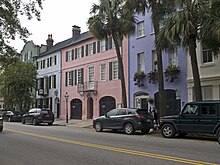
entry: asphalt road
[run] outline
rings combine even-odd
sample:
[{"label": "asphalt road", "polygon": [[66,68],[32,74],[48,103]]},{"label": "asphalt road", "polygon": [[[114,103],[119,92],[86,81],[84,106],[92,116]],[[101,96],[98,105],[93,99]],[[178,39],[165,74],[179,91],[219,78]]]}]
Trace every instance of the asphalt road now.
[{"label": "asphalt road", "polygon": [[153,133],[145,135],[138,133],[134,135],[126,135],[121,132],[114,133],[110,131],[106,131],[101,133],[97,133],[93,129],[85,128],[78,128],[66,126],[51,126],[43,125],[39,126],[23,125],[20,123],[10,123],[4,122],[4,131],[0,135],[0,165],[80,165],[162,165],[166,164],[170,165],[175,164],[220,164],[220,147],[215,139],[190,137],[182,139],[181,138],[167,139],[161,137],[161,135]]}]

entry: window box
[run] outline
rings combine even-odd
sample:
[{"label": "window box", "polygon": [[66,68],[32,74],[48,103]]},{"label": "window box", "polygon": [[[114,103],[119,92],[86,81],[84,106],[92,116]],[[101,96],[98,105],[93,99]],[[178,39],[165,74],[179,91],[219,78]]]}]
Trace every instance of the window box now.
[{"label": "window box", "polygon": [[179,75],[180,70],[179,66],[175,65],[169,65],[166,69],[164,73],[166,78],[165,80],[167,81],[174,82],[176,78],[177,80],[178,77],[178,73]]},{"label": "window box", "polygon": [[135,85],[137,85],[139,87],[144,86],[144,85],[142,81],[146,76],[144,72],[143,71],[139,71],[135,73],[134,76]]}]

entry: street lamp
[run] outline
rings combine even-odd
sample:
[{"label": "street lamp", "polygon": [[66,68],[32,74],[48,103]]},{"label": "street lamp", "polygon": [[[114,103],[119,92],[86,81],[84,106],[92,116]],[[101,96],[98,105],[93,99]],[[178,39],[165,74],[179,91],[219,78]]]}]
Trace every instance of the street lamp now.
[{"label": "street lamp", "polygon": [[66,123],[68,123],[68,100],[69,96],[67,92],[66,92],[64,96],[66,101]]}]

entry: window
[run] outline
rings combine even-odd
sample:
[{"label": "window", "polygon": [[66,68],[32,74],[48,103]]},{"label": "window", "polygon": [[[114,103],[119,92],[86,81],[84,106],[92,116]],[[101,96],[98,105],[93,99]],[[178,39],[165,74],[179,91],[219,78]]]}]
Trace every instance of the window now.
[{"label": "window", "polygon": [[152,50],[152,68],[153,72],[155,70],[157,70],[157,57],[156,50]]},{"label": "window", "polygon": [[211,50],[212,49],[210,49],[205,46],[203,46],[202,51],[202,63],[205,64],[203,63],[208,63],[213,62],[213,54]]},{"label": "window", "polygon": [[170,50],[168,51],[169,61],[169,65],[174,65],[178,66],[178,56],[177,49],[173,49],[175,50]]},{"label": "window", "polygon": [[202,92],[203,100],[212,100],[212,86],[203,86],[202,88]]},{"label": "window", "polygon": [[137,37],[140,37],[145,35],[144,25],[144,21],[137,23]]},{"label": "window", "polygon": [[110,111],[106,114],[109,116],[116,116],[117,112],[117,109],[114,109]]},{"label": "window", "polygon": [[124,109],[118,109],[117,114],[118,115],[126,115],[126,110]]},{"label": "window", "polygon": [[51,78],[51,86],[54,90],[56,87],[56,75],[53,75]]},{"label": "window", "polygon": [[91,44],[88,44],[88,55],[92,55],[93,53],[93,43],[89,43]]},{"label": "window", "polygon": [[203,106],[202,104],[201,111],[201,115],[216,115],[217,113],[216,114],[217,110],[216,112],[217,106],[216,104],[204,104]]},{"label": "window", "polygon": [[139,53],[137,56],[137,67],[138,71],[142,71],[145,72],[145,64],[144,53]]},{"label": "window", "polygon": [[106,64],[100,64],[100,79],[101,81],[105,81],[106,79]]},{"label": "window", "polygon": [[191,105],[187,105],[183,111],[182,114],[198,114],[198,106],[197,105],[193,105],[189,104]]},{"label": "window", "polygon": [[77,71],[77,84],[82,84],[83,83],[82,79],[83,81],[82,75],[83,77],[82,71],[83,70],[79,69]]},{"label": "window", "polygon": [[113,61],[112,64],[112,79],[114,80],[118,79],[118,70],[119,72],[118,67],[118,61]]},{"label": "window", "polygon": [[106,41],[105,40],[101,40],[100,43],[100,52],[102,52],[106,50]]},{"label": "window", "polygon": [[76,49],[76,54],[77,58],[81,58],[82,57],[81,54],[82,56],[81,47],[77,48]]},{"label": "window", "polygon": [[30,60],[32,57],[32,52],[30,51],[28,51],[28,55],[27,59]]},{"label": "window", "polygon": [[90,67],[88,67],[88,81],[90,82],[94,82],[94,66]]}]

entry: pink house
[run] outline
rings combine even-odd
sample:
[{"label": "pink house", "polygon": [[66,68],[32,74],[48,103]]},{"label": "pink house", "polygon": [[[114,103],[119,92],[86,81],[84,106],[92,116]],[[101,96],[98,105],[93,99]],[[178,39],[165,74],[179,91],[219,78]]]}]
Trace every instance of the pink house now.
[{"label": "pink house", "polygon": [[[113,108],[120,107],[122,99],[121,96],[121,85],[118,73],[118,64],[117,57],[113,41],[111,37],[105,40],[97,40],[90,32],[80,33],[80,27],[74,26],[72,30],[73,35],[71,39],[66,40],[66,46],[61,49],[62,58],[61,73],[62,71],[61,86],[61,118],[65,119],[67,114],[67,108],[68,110],[68,119],[90,119],[104,114]],[[127,66],[128,62],[127,59],[128,49],[127,45],[128,40],[124,39],[121,47],[121,51],[123,52],[124,69],[126,82],[127,82],[128,71]],[[68,101],[64,97],[66,93],[68,94]]]}]

